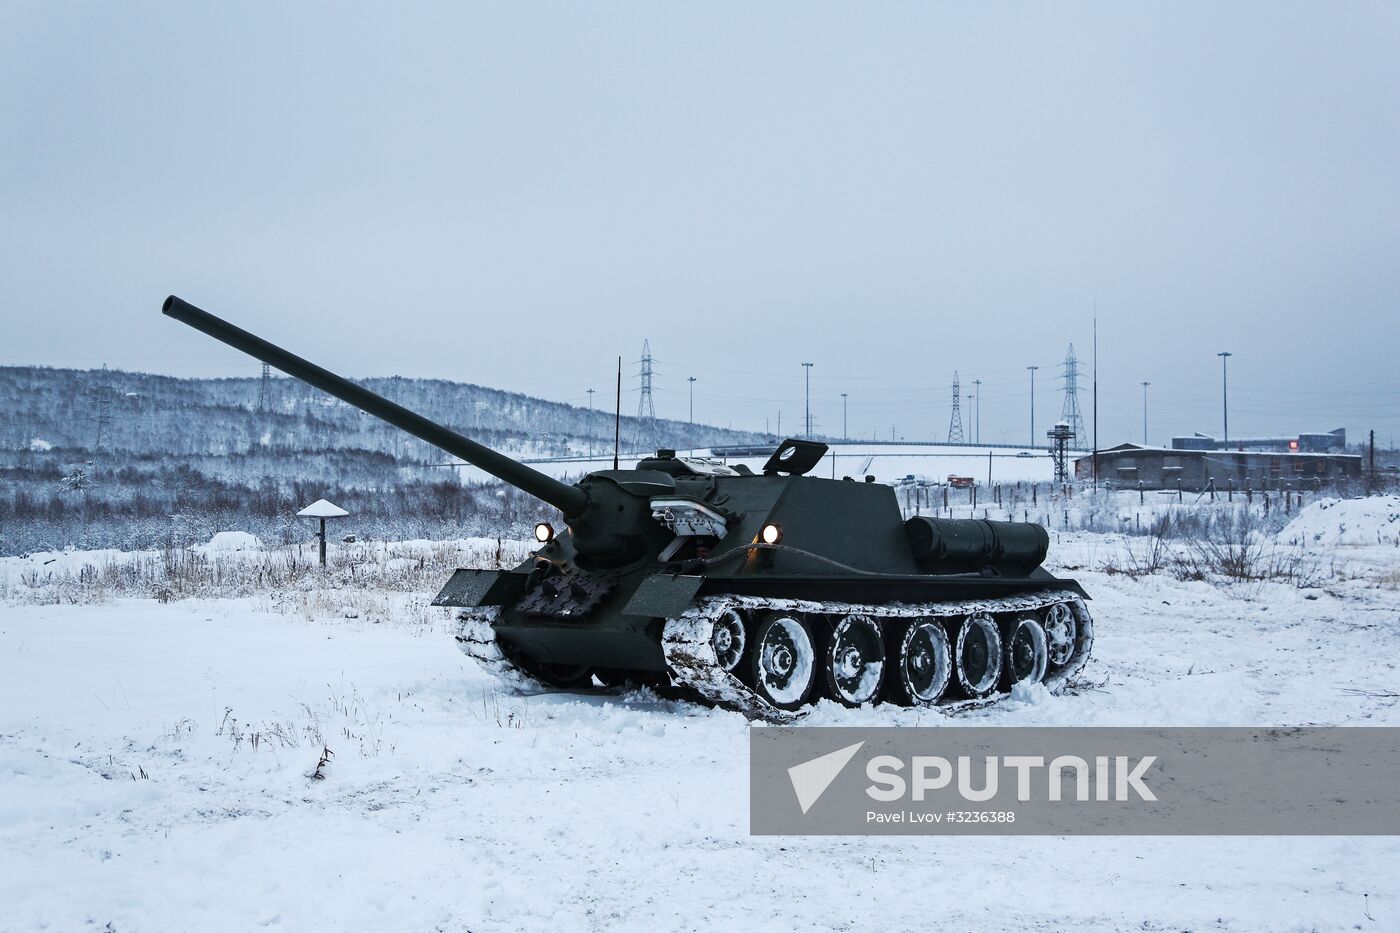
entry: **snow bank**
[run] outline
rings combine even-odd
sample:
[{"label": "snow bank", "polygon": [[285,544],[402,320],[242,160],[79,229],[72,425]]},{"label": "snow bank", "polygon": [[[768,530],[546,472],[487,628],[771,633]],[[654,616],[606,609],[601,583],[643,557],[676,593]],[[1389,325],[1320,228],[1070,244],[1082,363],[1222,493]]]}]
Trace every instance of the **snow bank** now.
[{"label": "snow bank", "polygon": [[1279,534],[1279,540],[1290,544],[1351,545],[1400,544],[1400,496],[1388,495],[1345,500],[1335,499],[1322,499],[1305,507]]},{"label": "snow bank", "polygon": [[203,554],[208,554],[218,552],[229,552],[259,550],[263,550],[263,543],[258,537],[250,533],[241,531],[223,531],[215,534],[207,544],[194,546],[190,550]]}]

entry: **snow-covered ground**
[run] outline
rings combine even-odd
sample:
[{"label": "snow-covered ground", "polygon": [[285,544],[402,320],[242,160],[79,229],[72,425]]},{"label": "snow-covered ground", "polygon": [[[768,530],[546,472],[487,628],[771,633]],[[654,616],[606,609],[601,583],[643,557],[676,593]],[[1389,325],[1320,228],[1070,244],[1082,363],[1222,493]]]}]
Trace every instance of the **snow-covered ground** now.
[{"label": "snow-covered ground", "polygon": [[[1400,929],[1400,840],[1385,838],[777,838],[748,836],[747,722],[739,716],[646,694],[512,696],[458,653],[447,635],[447,619],[296,611],[263,596],[215,600],[118,599],[90,605],[30,604],[15,587],[0,616],[0,930],[226,930],[805,929]],[[1115,572],[1139,538],[1057,533],[1050,568],[1075,575],[1092,594],[1099,635],[1083,688],[1073,695],[1040,696],[952,718],[929,712],[818,707],[810,725],[902,724],[987,725],[1400,725],[1400,552],[1393,543],[1315,541],[1304,546],[1326,571],[1321,586],[1303,589],[1275,581],[1224,585]],[[1343,502],[1294,521],[1376,523],[1384,508]],[[334,756],[312,777],[325,747]]]}]

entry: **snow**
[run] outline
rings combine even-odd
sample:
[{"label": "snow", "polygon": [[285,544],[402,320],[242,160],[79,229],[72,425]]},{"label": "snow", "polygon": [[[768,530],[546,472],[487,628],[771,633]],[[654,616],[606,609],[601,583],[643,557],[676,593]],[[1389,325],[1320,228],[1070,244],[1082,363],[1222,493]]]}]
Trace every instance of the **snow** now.
[{"label": "snow", "polygon": [[[1277,929],[1400,929],[1400,840],[1389,838],[752,837],[748,833],[748,723],[739,715],[656,698],[652,693],[511,695],[456,650],[445,611],[434,625],[346,617],[349,593],[314,614],[278,612],[266,597],[171,602],[119,598],[99,605],[0,605],[0,930],[449,930],[730,928],[789,929]],[[1400,600],[1393,544],[1306,544],[1318,560],[1339,562],[1322,587],[1304,590],[1279,583],[1227,586],[1102,571],[1124,546],[1116,535],[1055,534],[1050,569],[1077,577],[1093,597],[1097,642],[1078,695],[1027,688],[995,707],[950,717],[927,711],[818,706],[806,725],[1400,725]],[[55,563],[85,567],[91,553],[53,556]],[[310,777],[325,746],[334,753],[318,781]],[[402,545],[364,551],[400,560]]]},{"label": "snow", "polygon": [[241,531],[223,531],[215,533],[207,544],[194,546],[189,549],[200,554],[208,554],[224,552],[253,551],[260,551],[264,548],[261,540],[256,536],[250,533]]},{"label": "snow", "polygon": [[29,446],[30,450],[36,452],[46,452],[52,450],[53,444],[45,439],[35,437],[31,440]]},{"label": "snow", "polygon": [[1345,500],[1323,499],[1305,506],[1279,535],[1280,540],[1297,544],[1356,546],[1360,545],[1389,544],[1400,546],[1400,496],[1391,495]]},{"label": "snow", "polygon": [[299,511],[297,515],[306,517],[319,518],[328,518],[343,517],[349,515],[348,511],[324,499],[318,499],[317,501]]}]

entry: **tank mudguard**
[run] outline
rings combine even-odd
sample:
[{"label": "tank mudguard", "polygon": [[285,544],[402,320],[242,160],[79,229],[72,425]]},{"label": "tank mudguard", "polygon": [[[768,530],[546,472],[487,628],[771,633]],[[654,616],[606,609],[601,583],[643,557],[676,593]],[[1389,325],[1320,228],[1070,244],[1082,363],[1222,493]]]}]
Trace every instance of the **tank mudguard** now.
[{"label": "tank mudguard", "polygon": [[491,570],[457,569],[432,602],[433,606],[472,608],[483,606],[501,606],[513,602],[523,594],[528,575],[511,571]]},{"label": "tank mudguard", "polygon": [[622,614],[629,616],[670,618],[680,616],[689,606],[704,582],[704,577],[676,574],[654,574],[645,578],[622,610]]}]

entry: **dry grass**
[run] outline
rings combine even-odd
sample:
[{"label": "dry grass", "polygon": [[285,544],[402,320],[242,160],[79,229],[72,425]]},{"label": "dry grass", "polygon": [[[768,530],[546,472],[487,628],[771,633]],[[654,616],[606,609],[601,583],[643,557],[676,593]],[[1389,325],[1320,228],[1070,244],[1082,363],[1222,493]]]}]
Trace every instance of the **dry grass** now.
[{"label": "dry grass", "polygon": [[360,617],[383,615],[398,609],[407,597],[426,603],[458,567],[500,568],[514,566],[525,559],[529,550],[523,542],[470,540],[459,542],[398,544],[370,543],[335,547],[324,570],[318,565],[314,548],[303,546],[276,547],[265,550],[206,554],[180,548],[130,554],[52,571],[27,571],[0,593],[4,601],[31,604],[90,604],[121,598],[149,598],[164,602],[197,598],[264,597],[266,608],[314,617],[331,613]]}]

